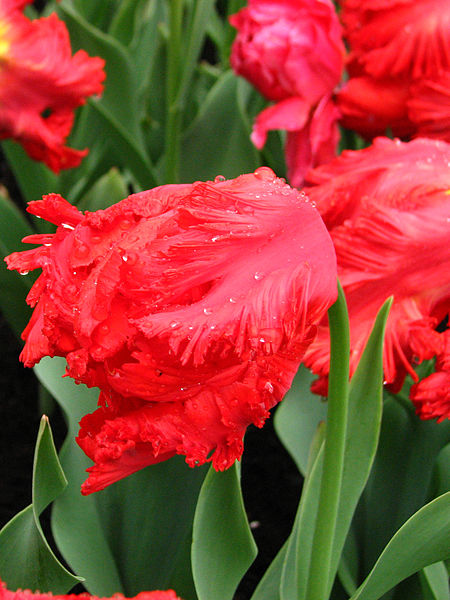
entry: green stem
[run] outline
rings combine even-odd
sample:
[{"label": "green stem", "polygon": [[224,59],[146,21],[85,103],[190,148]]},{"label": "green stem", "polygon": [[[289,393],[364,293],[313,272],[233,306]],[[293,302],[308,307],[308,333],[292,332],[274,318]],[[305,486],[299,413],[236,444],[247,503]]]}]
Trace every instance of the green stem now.
[{"label": "green stem", "polygon": [[181,136],[181,110],[177,99],[180,82],[181,38],[182,34],[183,12],[183,0],[170,0],[169,4],[170,8],[170,32],[167,50],[167,83],[166,106],[165,169],[165,183],[178,183],[178,178],[179,160]]},{"label": "green stem", "polygon": [[331,341],[328,408],[324,454],[323,472],[320,491],[318,512],[313,541],[306,600],[327,600],[330,587],[329,577],[332,558],[332,551],[341,492],[346,434],[348,406],[349,356],[349,330],[347,308],[342,288],[338,285],[339,291],[338,300],[328,311]]}]

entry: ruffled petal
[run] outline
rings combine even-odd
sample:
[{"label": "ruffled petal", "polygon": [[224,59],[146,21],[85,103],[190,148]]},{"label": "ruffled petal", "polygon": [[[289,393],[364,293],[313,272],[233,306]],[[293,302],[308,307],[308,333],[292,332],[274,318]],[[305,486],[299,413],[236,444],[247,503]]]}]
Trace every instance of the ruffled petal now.
[{"label": "ruffled petal", "polygon": [[[438,354],[440,345],[436,329],[448,314],[450,303],[450,281],[447,275],[450,263],[450,220],[449,171],[450,147],[442,141],[418,140],[405,144],[381,138],[367,150],[346,153],[328,165],[312,172],[309,179],[322,182],[307,190],[327,223],[336,249],[339,277],[346,294],[350,320],[351,342],[351,371],[355,369],[363,350],[378,309],[386,298],[393,295],[394,302],[387,322],[383,360],[385,381],[393,391],[399,391],[408,372],[417,381],[413,366]],[[305,361],[322,379],[314,388],[323,392],[328,371],[329,347],[328,326],[322,323],[316,339],[307,351]]]},{"label": "ruffled petal", "polygon": [[24,334],[26,341],[23,358],[31,365],[47,354],[67,357],[67,374],[79,382],[102,389],[97,412],[82,419],[79,443],[95,463],[83,493],[97,490],[141,468],[180,453],[191,466],[211,460],[216,469],[225,469],[241,456],[244,431],[250,423],[261,426],[272,408],[288,390],[303,355],[316,333],[316,324],[336,297],[336,265],[333,244],[319,215],[306,196],[279,179],[265,167],[227,182],[220,177],[213,182],[161,187],[135,195],[103,211],[83,215],[58,196],[50,196],[30,208],[36,214],[47,216],[59,225],[52,238],[31,238],[43,242],[44,261],[36,258],[37,248],[31,258],[11,257],[12,264],[21,269],[25,261],[44,270],[28,300],[36,306],[33,319]]},{"label": "ruffled petal", "polygon": [[[6,584],[0,580],[0,600],[79,600],[80,596],[85,600],[128,600],[121,594],[114,594],[111,599],[92,596],[85,593],[80,595],[75,594],[57,595],[50,593],[44,593],[37,591],[34,593],[29,590],[24,590],[20,589],[16,591],[11,591],[6,588]],[[130,600],[181,600],[173,590],[161,591],[157,590],[148,592],[141,592]],[[21,2],[24,4],[29,2]]]},{"label": "ruffled petal", "polygon": [[57,174],[61,169],[77,166],[88,151],[69,148],[65,144],[74,120],[74,110],[85,102],[87,96],[102,93],[104,75],[102,58],[91,58],[82,50],[72,56],[68,32],[64,23],[53,13],[47,17],[30,20],[21,13],[26,3],[2,2],[0,9],[0,18],[4,27],[2,34],[2,67],[0,75],[0,98],[2,109],[0,116],[0,138],[12,138],[18,141],[32,158],[42,161]]},{"label": "ruffled petal", "polygon": [[441,71],[450,69],[450,7],[448,3],[443,3],[439,0],[406,0],[387,2],[372,0],[363,3],[358,0],[342,0],[342,17],[345,27],[345,33],[350,43],[351,49],[368,73],[377,78],[408,75],[414,78],[433,76]]},{"label": "ruffled petal", "polygon": [[303,129],[309,118],[312,107],[308,102],[299,97],[293,97],[282,101],[262,111],[256,118],[251,135],[251,139],[255,146],[260,150],[265,144],[268,131],[277,129],[284,130],[291,132]]}]

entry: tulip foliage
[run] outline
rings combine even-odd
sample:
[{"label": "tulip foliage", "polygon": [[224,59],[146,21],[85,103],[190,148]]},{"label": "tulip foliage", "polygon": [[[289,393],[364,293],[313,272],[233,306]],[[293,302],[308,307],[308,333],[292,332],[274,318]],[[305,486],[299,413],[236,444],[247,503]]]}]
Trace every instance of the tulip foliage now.
[{"label": "tulip foliage", "polygon": [[[5,263],[0,270],[0,309],[22,343],[20,361],[35,372],[42,395],[67,421],[67,434],[61,448],[55,449],[49,417],[43,415],[35,447],[30,503],[0,527],[0,600],[75,600],[81,590],[85,599],[183,600],[441,600],[448,599],[450,480],[450,103],[450,12],[437,1],[214,0],[66,0],[35,3],[25,0],[0,0],[0,135],[5,163],[15,188],[0,190],[0,247]],[[245,502],[247,439],[270,420],[302,487],[283,543],[258,549]],[[262,433],[254,462],[266,463],[270,451]],[[43,524],[51,506],[51,531]]]}]

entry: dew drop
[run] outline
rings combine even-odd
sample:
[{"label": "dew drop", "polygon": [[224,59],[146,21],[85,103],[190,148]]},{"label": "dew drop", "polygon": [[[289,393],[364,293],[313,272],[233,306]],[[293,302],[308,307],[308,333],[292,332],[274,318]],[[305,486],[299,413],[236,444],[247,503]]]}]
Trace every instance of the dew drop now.
[{"label": "dew drop", "polygon": [[70,284],[66,289],[65,291],[67,296],[71,298],[76,295],[77,289],[76,285]]},{"label": "dew drop", "polygon": [[254,171],[254,173],[255,177],[263,181],[270,181],[276,179],[276,176],[274,172],[268,167],[261,167]]},{"label": "dew drop", "polygon": [[79,258],[86,258],[89,253],[89,247],[84,244],[79,244],[75,247],[74,252],[75,256]]},{"label": "dew drop", "polygon": [[[65,223],[63,223],[61,224],[63,228],[70,230],[74,230],[75,229],[72,225]],[[40,216],[39,218],[41,218]]]},{"label": "dew drop", "polygon": [[180,322],[173,320],[175,321],[171,321],[169,325],[171,329],[174,329],[179,327],[180,326]]},{"label": "dew drop", "polygon": [[269,393],[273,393],[274,389],[273,384],[269,381],[268,380],[265,384],[264,389],[268,391]]},{"label": "dew drop", "polygon": [[212,314],[212,310],[209,308],[205,308],[204,307],[203,312],[206,315],[210,315]]},{"label": "dew drop", "polygon": [[237,302],[236,298],[232,297],[230,297],[229,300],[230,303],[235,304]]},{"label": "dew drop", "polygon": [[119,225],[121,229],[126,230],[130,228],[132,224],[132,222],[128,219],[122,219]]},{"label": "dew drop", "polygon": [[24,276],[28,275],[29,271],[27,270],[25,271],[20,271],[19,273],[20,275]]},{"label": "dew drop", "polygon": [[254,277],[255,280],[260,280],[264,277],[264,273],[260,272],[255,272]]},{"label": "dew drop", "polygon": [[227,179],[222,175],[217,175],[214,180],[215,183],[217,183],[225,181]]}]

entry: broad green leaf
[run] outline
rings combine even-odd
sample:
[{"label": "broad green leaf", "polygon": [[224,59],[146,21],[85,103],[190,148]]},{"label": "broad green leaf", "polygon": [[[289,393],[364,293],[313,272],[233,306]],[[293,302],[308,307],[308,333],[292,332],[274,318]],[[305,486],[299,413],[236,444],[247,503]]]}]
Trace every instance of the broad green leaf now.
[{"label": "broad green leaf", "polygon": [[137,146],[143,149],[143,142],[139,124],[140,114],[137,114],[135,93],[136,83],[133,65],[126,49],[113,37],[104,33],[93,26],[67,4],[63,4],[58,8],[69,30],[73,50],[81,48],[93,56],[101,56],[105,61],[106,80],[104,90],[100,101],[103,108],[111,114],[129,133],[135,140]]},{"label": "broad green leaf", "polygon": [[383,348],[385,327],[392,300],[388,300],[379,311],[370,336],[357,368],[351,380],[349,396],[349,407],[342,489],[339,506],[339,513],[333,545],[333,554],[330,584],[330,589],[332,584],[355,509],[368,479],[376,453],[380,432],[382,413],[383,385]]},{"label": "broad green leaf", "polygon": [[34,279],[32,275],[22,276],[16,271],[9,271],[3,261],[4,257],[15,251],[27,249],[25,245],[20,242],[22,238],[33,233],[32,229],[17,206],[8,198],[0,192],[0,308],[15,333],[18,337],[26,325],[30,315],[30,310],[24,301]]},{"label": "broad green leaf", "polygon": [[423,590],[427,600],[450,600],[449,579],[449,574],[445,565],[444,562],[440,561],[425,567],[420,573],[420,578]]},{"label": "broad green leaf", "polygon": [[[357,503],[367,480],[376,450],[381,418],[382,394],[382,352],[384,328],[389,308],[387,303],[380,311],[363,355],[351,381],[345,438],[343,470],[335,532],[332,547],[330,569],[328,573],[330,591],[342,553],[344,544]],[[317,515],[317,503],[321,474],[319,462],[306,481],[294,529],[286,552],[281,597],[287,599],[294,597],[306,598],[306,586],[309,574],[315,520]],[[277,433],[305,473],[306,448],[301,439],[295,440],[295,426],[300,439],[305,433],[309,441],[313,427],[319,420],[319,413],[314,413],[302,398],[292,395],[289,399],[288,408],[280,407],[281,417],[277,416]],[[358,553],[347,551],[341,567],[342,574],[348,588],[355,590],[354,576],[359,568],[353,562]],[[311,404],[314,400],[308,389],[304,391],[305,396]],[[306,416],[306,424],[299,420]],[[320,406],[319,397],[314,401]],[[305,376],[303,384],[309,382]]]},{"label": "broad green leaf", "polygon": [[120,172],[116,169],[111,169],[108,173],[101,177],[80,202],[78,206],[79,210],[85,210],[94,211],[106,208],[120,201],[128,196],[128,191],[124,180]]},{"label": "broad green leaf", "polygon": [[423,568],[436,562],[450,558],[450,492],[440,496],[420,509],[401,527],[387,545],[369,575],[355,593],[350,600],[376,600],[402,580]]},{"label": "broad green leaf", "polygon": [[44,359],[34,368],[40,380],[54,396],[67,415],[69,431],[61,453],[61,459],[69,484],[64,494],[54,503],[52,517],[52,530],[61,553],[74,570],[83,574],[86,580],[84,585],[90,593],[100,596],[109,596],[119,591],[131,597],[143,590],[174,588],[181,597],[196,599],[189,560],[189,550],[195,506],[201,484],[206,473],[204,467],[190,469],[180,457],[143,469],[103,490],[84,498],[80,492],[80,485],[86,477],[85,469],[91,464],[74,440],[78,432],[78,422],[82,416],[95,410],[98,390],[78,386],[70,379],[61,377],[66,362],[62,359]]},{"label": "broad green leaf", "polygon": [[[74,141],[79,145],[90,147],[95,144],[98,138],[102,144],[104,139],[108,140],[110,149],[118,165],[124,165],[128,167],[142,187],[147,188],[157,185],[153,166],[146,151],[140,123],[143,116],[138,103],[138,83],[135,70],[127,50],[113,37],[102,32],[91,25],[66,4],[59,8],[69,29],[72,43],[75,48],[82,48],[91,54],[100,56],[105,59],[106,79],[104,93],[100,99],[89,99],[90,117],[77,125]],[[65,174],[64,188],[70,188],[70,181],[75,182],[76,173]]]},{"label": "broad green leaf", "polygon": [[[414,408],[409,399],[400,401],[386,392],[379,446],[371,474],[363,495],[363,501],[358,518],[358,535],[362,545],[361,557],[362,561],[360,573],[364,576],[370,571],[381,552],[391,538],[401,525],[428,500],[436,461],[441,449],[450,441],[450,421],[438,423],[431,421],[423,421],[415,415]],[[435,491],[443,493],[448,490],[444,485]]]},{"label": "broad green leaf", "polygon": [[40,199],[43,195],[52,192],[59,192],[59,186],[57,176],[41,162],[37,162],[30,158],[19,144],[11,140],[4,140],[2,145],[8,164],[13,172],[23,196],[26,201],[31,201]]},{"label": "broad green leaf", "polygon": [[316,524],[321,481],[323,469],[323,446],[309,471],[304,483],[301,497],[292,532],[289,538],[284,559],[280,584],[280,600],[289,600],[293,598],[303,599],[305,596],[311,557],[311,548]]},{"label": "broad green leaf", "polygon": [[327,404],[310,391],[310,386],[314,378],[313,374],[301,365],[286,396],[276,410],[274,420],[274,425],[278,436],[296,464],[300,472],[305,476],[307,467],[310,446],[316,430],[319,423],[326,420]]},{"label": "broad green leaf", "polygon": [[155,171],[146,152],[136,145],[136,141],[123,125],[115,119],[111,112],[104,108],[100,101],[90,100],[89,105],[95,115],[96,126],[92,130],[107,136],[111,145],[110,150],[115,158],[117,165],[127,167],[133,175],[140,186],[144,189],[149,189],[158,185],[158,179]]},{"label": "broad green leaf", "polygon": [[236,462],[234,466],[223,472],[216,472],[211,466],[200,493],[194,519],[192,550],[192,566],[196,590],[199,600],[232,600],[235,591],[241,579],[255,558],[257,551],[248,523],[243,503],[238,468]]},{"label": "broad green leaf", "polygon": [[90,0],[87,2],[84,0],[71,0],[70,4],[79,14],[91,24],[103,31],[108,28],[109,24],[122,0],[109,0],[106,2],[103,0]]},{"label": "broad green leaf", "polygon": [[250,141],[246,126],[241,117],[237,102],[237,78],[229,71],[221,76],[218,81],[211,89],[198,115],[186,132],[182,144],[180,167],[180,180],[188,182],[211,179],[218,175],[222,175],[228,178],[236,177],[241,174],[255,170],[260,165],[258,154]]},{"label": "broad green leaf", "polygon": [[280,585],[284,561],[288,542],[286,542],[279,551],[260,581],[251,598],[251,600],[280,600]]},{"label": "broad green leaf", "polygon": [[140,14],[143,5],[148,3],[148,0],[121,0],[118,7],[114,13],[112,20],[109,26],[109,33],[125,46],[129,45],[133,37],[137,19]]},{"label": "broad green leaf", "polygon": [[16,515],[0,532],[0,578],[8,583],[8,588],[14,590],[18,588],[36,590],[58,594],[65,594],[77,583],[84,580],[71,574],[57,559],[44,536],[39,520],[39,515],[56,497],[62,493],[67,483],[56,454],[48,419],[44,416],[41,421],[36,444],[33,469],[32,504]]},{"label": "broad green leaf", "polygon": [[434,486],[438,492],[434,495],[440,495],[445,492],[450,491],[450,443],[443,447],[440,451],[437,457],[435,465],[434,482]]}]

